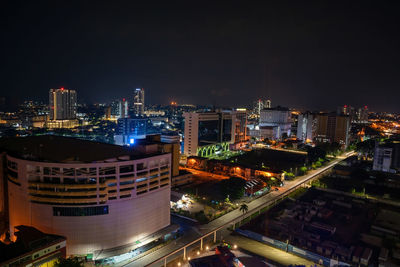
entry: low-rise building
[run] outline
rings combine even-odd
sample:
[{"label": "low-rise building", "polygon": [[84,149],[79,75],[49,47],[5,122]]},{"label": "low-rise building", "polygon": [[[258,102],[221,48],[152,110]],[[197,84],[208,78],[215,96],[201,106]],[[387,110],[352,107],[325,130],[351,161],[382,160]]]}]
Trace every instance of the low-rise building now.
[{"label": "low-rise building", "polygon": [[32,227],[21,225],[15,227],[14,234],[15,232],[15,241],[7,243],[7,244],[0,242],[0,265],[4,267],[21,266],[52,266],[58,258],[65,258],[66,254],[66,239],[61,236],[44,233]]}]

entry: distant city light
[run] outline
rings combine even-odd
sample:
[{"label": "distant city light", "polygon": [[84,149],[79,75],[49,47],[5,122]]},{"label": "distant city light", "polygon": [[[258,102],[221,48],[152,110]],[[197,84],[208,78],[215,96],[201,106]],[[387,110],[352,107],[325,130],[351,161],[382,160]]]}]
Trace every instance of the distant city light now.
[{"label": "distant city light", "polygon": [[135,139],[134,138],[130,138],[129,142],[132,146],[135,142]]}]

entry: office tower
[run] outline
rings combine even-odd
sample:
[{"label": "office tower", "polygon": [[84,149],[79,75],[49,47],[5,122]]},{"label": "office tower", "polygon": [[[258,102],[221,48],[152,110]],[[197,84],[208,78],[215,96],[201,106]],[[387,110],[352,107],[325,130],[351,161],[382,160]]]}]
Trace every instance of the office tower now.
[{"label": "office tower", "polygon": [[147,123],[147,119],[129,118],[118,118],[116,133],[114,137],[115,144],[120,145],[133,145],[137,139],[146,139]]},{"label": "office tower", "polygon": [[229,144],[234,143],[234,134],[233,130],[235,129],[232,125],[232,114],[228,112],[204,112],[202,113],[186,112],[183,115],[185,120],[184,139],[184,154],[187,156],[196,156],[196,155],[204,157],[210,156],[223,151],[229,150]]},{"label": "office tower", "polygon": [[111,118],[111,112],[112,108],[113,107],[109,106],[105,108],[105,119],[110,120]]},{"label": "office tower", "polygon": [[144,94],[144,88],[138,88],[134,91],[133,104],[133,108],[135,116],[143,116],[144,114],[144,107],[145,103]]},{"label": "office tower", "polygon": [[127,118],[129,117],[128,100],[127,102],[125,98],[123,98],[121,104],[121,113],[120,118]]},{"label": "office tower", "polygon": [[65,120],[76,119],[77,103],[76,91],[68,89],[61,88],[59,89],[50,89],[49,94],[49,110],[50,120]]},{"label": "office tower", "polygon": [[7,176],[9,216],[9,231],[13,238],[15,226],[23,225],[34,227],[40,231],[65,237],[67,241],[67,255],[94,256],[96,260],[121,254],[121,250],[115,248],[143,245],[160,237],[154,233],[170,225],[170,198],[171,154],[159,151],[155,153],[136,150],[132,148],[57,136],[32,136],[15,138],[0,142],[0,149],[5,152],[0,157],[6,162],[2,178]]},{"label": "office tower", "polygon": [[122,111],[122,101],[118,100],[116,100],[111,103],[111,116],[118,119],[119,118],[121,117]]},{"label": "office tower", "polygon": [[259,125],[261,131],[263,129],[266,134],[265,136],[261,136],[261,138],[266,138],[274,140],[280,139],[285,135],[290,138],[291,130],[291,115],[289,109],[283,107],[277,106],[279,107],[265,109],[261,110],[260,114]]},{"label": "office tower", "polygon": [[316,132],[317,118],[315,114],[308,112],[307,113],[299,114],[298,118],[297,131],[297,139],[298,139],[304,142],[312,142],[314,139]]},{"label": "office tower", "polygon": [[242,143],[247,141],[247,110],[245,109],[241,109],[239,108],[232,112],[232,126],[235,128],[233,129],[234,135],[234,143],[237,144]]},{"label": "office tower", "polygon": [[253,107],[253,114],[258,115],[260,115],[261,110],[265,109],[266,108],[271,108],[271,100],[263,100],[259,99],[259,100],[254,102]]},{"label": "office tower", "polygon": [[315,138],[317,142],[329,142],[331,143],[336,142],[345,148],[348,144],[349,140],[350,121],[350,117],[347,115],[338,115],[334,113],[328,114],[317,114],[316,117],[317,117],[316,136]]},{"label": "office tower", "polygon": [[337,115],[345,115],[349,116],[350,120],[350,122],[357,122],[358,120],[358,115],[355,108],[349,105],[346,105],[338,107],[337,111]]},{"label": "office tower", "polygon": [[368,123],[368,107],[366,106],[362,107],[364,108],[359,108],[357,114],[357,122],[362,123]]}]

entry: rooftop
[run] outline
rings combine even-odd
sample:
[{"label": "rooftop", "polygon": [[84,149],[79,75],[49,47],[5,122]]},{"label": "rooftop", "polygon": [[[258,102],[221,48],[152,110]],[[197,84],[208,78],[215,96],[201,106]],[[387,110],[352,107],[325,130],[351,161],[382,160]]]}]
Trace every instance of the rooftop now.
[{"label": "rooftop", "polygon": [[35,228],[28,226],[21,225],[16,227],[16,232],[17,240],[14,242],[7,245],[1,242],[0,243],[0,263],[4,264],[12,262],[16,258],[26,258],[25,254],[45,248],[49,246],[58,242],[61,242],[66,240],[64,237],[56,235],[47,234],[40,231]]},{"label": "rooftop", "polygon": [[145,154],[128,147],[72,138],[52,135],[44,135],[42,136],[16,137],[10,138],[0,138],[0,151],[5,151],[10,155],[15,157],[29,160],[53,162],[72,163],[80,163],[84,162],[88,163],[113,159],[124,156],[129,156],[129,159],[141,158],[153,155],[151,154]]}]

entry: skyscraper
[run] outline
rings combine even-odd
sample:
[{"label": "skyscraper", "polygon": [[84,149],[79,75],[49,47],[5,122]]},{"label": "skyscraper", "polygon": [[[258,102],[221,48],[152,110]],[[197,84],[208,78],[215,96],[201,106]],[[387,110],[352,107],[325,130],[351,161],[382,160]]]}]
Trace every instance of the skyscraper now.
[{"label": "skyscraper", "polygon": [[349,115],[338,115],[334,113],[328,114],[316,114],[317,120],[316,131],[315,138],[317,142],[328,142],[332,143],[335,142],[339,144],[344,147],[347,147],[349,141],[350,119]]},{"label": "skyscraper", "polygon": [[116,100],[111,103],[111,116],[113,116],[115,118],[120,118],[122,113],[122,102],[120,100]]},{"label": "skyscraper", "polygon": [[259,116],[261,111],[262,110],[266,108],[271,108],[271,100],[265,100],[259,99],[259,100],[254,102],[253,105],[253,112],[254,114]]},{"label": "skyscraper", "polygon": [[76,91],[74,90],[61,88],[57,89],[50,89],[49,94],[49,110],[50,120],[65,120],[76,119],[77,103]]},{"label": "skyscraper", "polygon": [[312,142],[314,139],[316,132],[317,121],[317,117],[314,113],[307,112],[303,114],[299,114],[298,118],[297,127],[297,139],[298,139],[304,142]]},{"label": "skyscraper", "polygon": [[143,116],[144,112],[144,88],[137,88],[134,92],[133,103],[133,107],[135,116]]},{"label": "skyscraper", "polygon": [[125,98],[123,98],[121,103],[121,107],[120,118],[128,118],[128,100],[127,102]]}]

